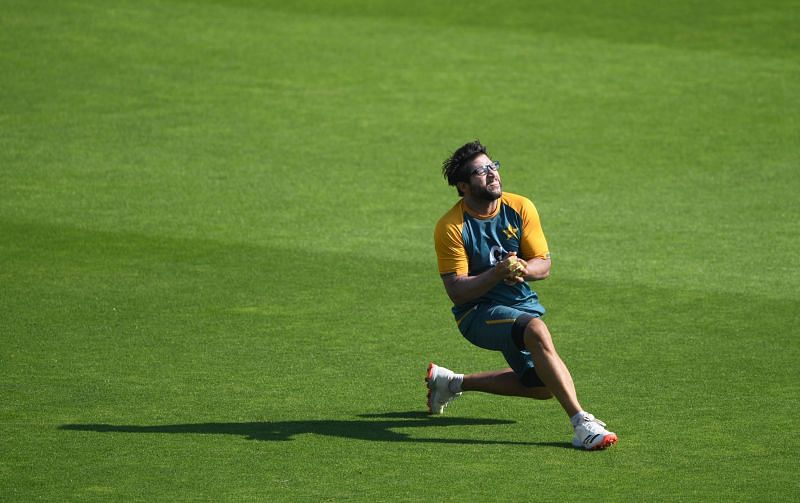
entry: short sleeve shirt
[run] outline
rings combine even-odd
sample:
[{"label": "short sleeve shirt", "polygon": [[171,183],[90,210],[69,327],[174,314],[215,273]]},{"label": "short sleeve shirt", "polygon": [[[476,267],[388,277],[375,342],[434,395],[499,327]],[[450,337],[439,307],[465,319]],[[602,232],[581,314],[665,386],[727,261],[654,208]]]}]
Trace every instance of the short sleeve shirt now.
[{"label": "short sleeve shirt", "polygon": [[[519,257],[526,260],[534,258],[549,258],[550,254],[542,229],[538,213],[532,202],[525,197],[510,193],[503,193],[494,213],[490,215],[478,215],[471,211],[461,199],[439,220],[435,228],[434,239],[440,274],[477,275],[494,266],[510,252],[516,252]],[[510,305],[537,300],[537,296],[525,282],[511,286],[501,282],[481,298],[453,308],[455,314],[469,309],[477,303],[488,302]]]}]

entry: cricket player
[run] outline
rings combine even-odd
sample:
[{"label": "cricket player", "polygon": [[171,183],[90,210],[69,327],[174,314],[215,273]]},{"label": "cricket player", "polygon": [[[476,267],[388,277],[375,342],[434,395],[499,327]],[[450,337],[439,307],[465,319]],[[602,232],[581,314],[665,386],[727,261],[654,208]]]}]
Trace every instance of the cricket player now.
[{"label": "cricket player", "polygon": [[476,347],[502,352],[509,367],[498,370],[468,374],[459,374],[433,363],[429,365],[426,378],[430,414],[441,414],[450,403],[464,392],[474,391],[544,400],[555,397],[570,418],[575,434],[572,442],[575,447],[591,450],[603,449],[617,443],[617,435],[607,430],[604,423],[585,411],[579,403],[571,374],[557,352],[547,326],[542,319],[545,310],[529,283],[547,278],[550,272],[551,258],[536,208],[530,200],[520,195],[503,192],[498,162],[491,159],[486,148],[478,140],[459,147],[443,164],[443,174],[450,185],[456,187],[460,199],[436,224],[434,236],[439,271],[446,293],[452,301],[454,321],[463,336]]}]

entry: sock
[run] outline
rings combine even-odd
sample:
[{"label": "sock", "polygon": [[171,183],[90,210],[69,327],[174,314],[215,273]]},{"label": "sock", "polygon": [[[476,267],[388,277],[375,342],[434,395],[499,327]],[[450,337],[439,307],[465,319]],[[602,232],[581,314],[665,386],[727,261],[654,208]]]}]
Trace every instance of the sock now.
[{"label": "sock", "polygon": [[458,393],[462,392],[462,385],[464,377],[464,374],[455,374],[453,378],[449,380],[448,386],[451,393]]},{"label": "sock", "polygon": [[588,412],[582,411],[581,411],[576,414],[570,418],[571,424],[572,422],[573,427],[575,427],[583,421],[585,417],[589,416]]}]

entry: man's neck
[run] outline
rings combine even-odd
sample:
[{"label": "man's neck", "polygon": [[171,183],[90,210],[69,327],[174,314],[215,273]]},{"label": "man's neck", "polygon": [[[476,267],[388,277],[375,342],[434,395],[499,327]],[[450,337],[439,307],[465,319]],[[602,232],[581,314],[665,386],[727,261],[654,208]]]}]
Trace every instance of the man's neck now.
[{"label": "man's neck", "polygon": [[499,199],[490,201],[475,198],[465,195],[463,199],[468,209],[477,214],[483,216],[487,216],[493,214],[496,210],[499,203]]}]

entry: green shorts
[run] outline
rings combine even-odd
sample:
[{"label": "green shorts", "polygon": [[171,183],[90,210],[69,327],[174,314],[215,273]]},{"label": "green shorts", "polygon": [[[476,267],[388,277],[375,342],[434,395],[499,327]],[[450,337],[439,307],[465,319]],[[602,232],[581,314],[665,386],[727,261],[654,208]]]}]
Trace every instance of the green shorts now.
[{"label": "green shorts", "polygon": [[529,302],[510,306],[495,304],[478,304],[462,315],[456,320],[461,333],[470,343],[485,349],[501,352],[509,365],[520,379],[523,384],[530,387],[545,386],[536,373],[531,355],[522,342],[522,334],[526,325],[531,319],[540,317],[546,312],[542,304]]}]

